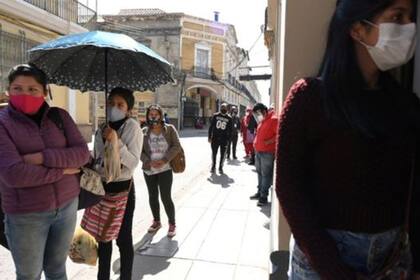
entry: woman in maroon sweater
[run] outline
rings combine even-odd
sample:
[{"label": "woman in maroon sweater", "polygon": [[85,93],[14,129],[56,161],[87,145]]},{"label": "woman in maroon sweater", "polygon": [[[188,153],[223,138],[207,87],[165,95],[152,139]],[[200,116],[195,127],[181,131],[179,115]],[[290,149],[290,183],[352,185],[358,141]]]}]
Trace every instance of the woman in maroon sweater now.
[{"label": "woman in maroon sweater", "polygon": [[[415,95],[402,89],[386,71],[401,66],[412,58],[415,46],[415,26],[412,20],[413,4],[411,0],[340,0],[330,26],[326,53],[319,78],[305,79],[298,82],[292,87],[280,118],[277,152],[276,189],[279,200],[292,231],[296,243],[292,246],[289,279],[362,279],[378,272],[392,250],[404,223],[412,164],[420,134],[419,102]],[[420,279],[420,248],[418,188],[414,186],[412,209],[410,216],[414,222],[410,224],[411,255],[408,250],[402,253],[398,274],[413,271],[412,279]],[[402,279],[395,275],[391,275],[389,279]]]}]

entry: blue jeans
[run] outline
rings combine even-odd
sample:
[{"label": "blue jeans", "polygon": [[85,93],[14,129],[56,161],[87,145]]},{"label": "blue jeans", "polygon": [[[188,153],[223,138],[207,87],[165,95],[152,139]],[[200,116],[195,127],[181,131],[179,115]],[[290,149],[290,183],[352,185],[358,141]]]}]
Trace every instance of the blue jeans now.
[{"label": "blue jeans", "polygon": [[274,154],[270,153],[262,152],[256,152],[255,161],[255,165],[258,176],[258,192],[262,198],[267,198],[269,190],[272,184],[273,180],[274,157]]},{"label": "blue jeans", "polygon": [[47,280],[66,280],[66,261],[71,241],[73,237],[77,218],[77,212],[78,200],[77,198],[61,208],[51,211],[23,214],[5,214],[5,232],[16,269],[17,280],[39,280],[43,270]]},{"label": "blue jeans", "polygon": [[[332,230],[327,231],[335,241],[342,261],[355,271],[368,276],[380,270],[386,259],[393,249],[401,228],[397,228],[382,233],[376,234],[354,233],[348,231]],[[321,278],[312,268],[308,259],[292,239],[291,244],[291,258],[289,266],[289,280],[320,280]],[[402,254],[403,269],[411,266],[411,254],[409,250]],[[392,278],[392,274],[390,279],[399,279],[398,275]]]}]

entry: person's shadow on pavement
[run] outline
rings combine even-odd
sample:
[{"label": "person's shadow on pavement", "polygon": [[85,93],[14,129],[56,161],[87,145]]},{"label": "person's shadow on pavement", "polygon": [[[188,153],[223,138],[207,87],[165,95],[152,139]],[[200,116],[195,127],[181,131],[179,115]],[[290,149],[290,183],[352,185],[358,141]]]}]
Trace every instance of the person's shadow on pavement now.
[{"label": "person's shadow on pavement", "polygon": [[227,162],[228,165],[236,166],[240,166],[241,165],[241,161],[240,161],[237,159],[228,159]]},{"label": "person's shadow on pavement", "polygon": [[[165,236],[156,243],[152,243],[155,233],[146,233],[144,237],[137,243],[134,246],[133,278],[141,280],[146,275],[155,275],[167,269],[170,265],[169,259],[173,257],[178,250],[178,241],[169,238]],[[120,267],[120,259],[117,259],[113,265],[113,270],[118,275]]]},{"label": "person's shadow on pavement", "polygon": [[226,188],[230,187],[235,181],[227,175],[225,174],[218,175],[214,173],[207,179],[210,183],[214,184],[221,185],[221,187]]}]

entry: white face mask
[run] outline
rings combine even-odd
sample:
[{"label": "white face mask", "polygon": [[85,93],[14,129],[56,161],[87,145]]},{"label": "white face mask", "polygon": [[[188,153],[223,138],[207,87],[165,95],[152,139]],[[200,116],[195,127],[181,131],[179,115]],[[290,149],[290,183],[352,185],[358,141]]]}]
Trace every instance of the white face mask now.
[{"label": "white face mask", "polygon": [[257,120],[259,123],[263,121],[264,120],[264,116],[262,114],[258,114],[257,116]]},{"label": "white face mask", "polygon": [[367,49],[376,65],[380,70],[385,71],[398,67],[408,62],[414,55],[416,44],[416,23],[404,24],[404,25],[392,23],[383,23],[376,25],[370,22],[365,21],[379,29],[379,38],[377,44],[374,46],[370,46],[362,42],[361,42]]},{"label": "white face mask", "polygon": [[108,110],[108,117],[109,121],[114,122],[119,121],[125,118],[126,117],[126,113],[123,111],[114,106],[109,109]]}]

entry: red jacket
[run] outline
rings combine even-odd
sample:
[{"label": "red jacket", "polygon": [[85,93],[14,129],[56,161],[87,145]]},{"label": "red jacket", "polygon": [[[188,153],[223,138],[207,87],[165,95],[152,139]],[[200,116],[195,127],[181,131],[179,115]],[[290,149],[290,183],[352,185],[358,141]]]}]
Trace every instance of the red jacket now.
[{"label": "red jacket", "polygon": [[[275,153],[278,124],[278,118],[274,112],[269,112],[266,116],[261,123],[258,124],[256,136],[254,140],[254,145],[256,152],[266,152]],[[268,144],[264,143],[268,140],[272,140],[272,143]]]}]

